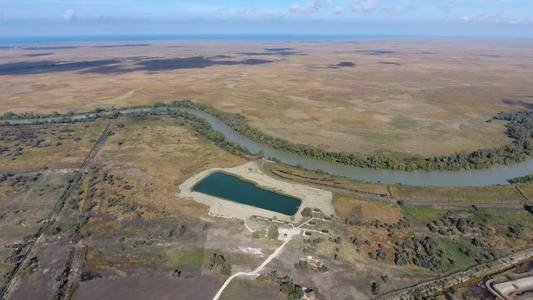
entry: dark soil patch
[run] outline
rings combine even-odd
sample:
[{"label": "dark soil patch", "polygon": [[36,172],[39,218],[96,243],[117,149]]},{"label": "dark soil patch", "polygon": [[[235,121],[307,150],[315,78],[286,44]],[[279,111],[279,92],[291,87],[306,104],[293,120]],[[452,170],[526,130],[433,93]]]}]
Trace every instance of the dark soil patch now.
[{"label": "dark soil patch", "polygon": [[115,64],[120,61],[112,58],[107,60],[84,61],[74,62],[66,62],[47,60],[49,61],[27,62],[18,62],[14,63],[0,64],[0,75],[24,75],[39,74],[70,71],[77,71],[90,68]]},{"label": "dark soil patch", "polygon": [[391,65],[400,66],[401,64],[397,62],[384,61],[380,61],[377,63],[387,65]]},{"label": "dark soil patch", "polygon": [[80,47],[74,46],[41,46],[39,47],[27,47],[22,49],[27,50],[62,50],[73,49],[77,49]]},{"label": "dark soil patch", "polygon": [[101,73],[105,74],[112,73],[122,73],[139,71],[152,72],[186,69],[205,68],[213,66],[222,65],[230,66],[235,65],[258,65],[271,63],[274,61],[259,59],[248,59],[239,61],[229,60],[218,60],[199,56],[195,56],[197,57],[162,59],[152,59],[142,60],[136,63],[134,67],[130,68],[124,68],[120,66],[105,65],[96,67],[89,70],[84,71],[84,73]]},{"label": "dark soil patch", "polygon": [[387,50],[356,50],[355,52],[368,55],[377,56],[387,55],[396,53],[395,51]]},{"label": "dark soil patch", "polygon": [[23,55],[26,57],[35,57],[48,56],[54,54],[53,52],[48,52],[44,53],[38,53]]},{"label": "dark soil patch", "polygon": [[299,55],[303,55],[302,53],[294,50],[290,48],[268,48],[264,50],[266,51],[264,52],[241,52],[240,54],[244,55],[253,56],[270,56],[275,55],[284,56]]},{"label": "dark soil patch", "polygon": [[165,59],[156,59],[143,61],[138,64],[139,66],[136,70],[147,71],[160,71],[180,69],[202,68],[219,65],[257,65],[270,63],[273,62],[269,60],[253,59],[249,59],[240,61],[220,60],[212,60],[208,58],[198,56],[196,57],[183,58]]},{"label": "dark soil patch", "polygon": [[109,299],[126,299],[130,300],[159,299],[181,299],[185,300],[200,299],[211,299],[216,293],[221,283],[215,277],[202,276],[191,278],[182,278],[174,279],[164,276],[155,276],[151,277],[145,276],[136,276],[134,277],[104,278],[81,282],[80,286],[74,295],[73,299],[79,300],[90,299],[98,299],[102,300]]},{"label": "dark soil patch", "polygon": [[106,45],[102,45],[92,46],[95,48],[116,48],[133,47],[146,47],[152,45],[147,43],[143,43],[141,44],[122,44]]},{"label": "dark soil patch", "polygon": [[61,242],[54,242],[44,246],[39,252],[36,259],[35,268],[33,272],[27,269],[24,270],[25,273],[22,281],[13,295],[13,299],[52,299],[56,289],[56,275],[61,273],[66,263],[68,245],[61,244]]},{"label": "dark soil patch", "polygon": [[340,62],[334,65],[330,65],[329,68],[337,69],[338,68],[352,68],[356,66],[356,64],[352,62],[344,61],[342,62]]},{"label": "dark soil patch", "polygon": [[82,73],[97,73],[101,74],[122,73],[141,71],[152,72],[185,69],[203,68],[220,65],[225,65],[229,66],[236,65],[258,65],[272,63],[272,60],[258,59],[235,60],[221,59],[226,57],[219,56],[218,59],[197,56],[195,57],[162,59],[164,58],[146,58],[146,57],[130,59],[125,59],[134,62],[133,67],[125,67],[118,64],[123,60],[113,59],[89,61],[67,62],[49,60],[33,62],[20,62],[0,64],[0,75],[25,75],[72,71],[82,71]]},{"label": "dark soil patch", "polygon": [[278,52],[291,51],[295,49],[292,48],[266,48],[265,51],[274,52]]},{"label": "dark soil patch", "polygon": [[478,285],[468,288],[463,294],[463,299],[488,299],[486,300],[496,299],[485,287]]},{"label": "dark soil patch", "polygon": [[506,98],[507,99],[502,99],[502,102],[507,105],[509,106],[516,107],[521,107],[529,110],[533,110],[533,103],[528,102],[521,100],[510,99]]}]

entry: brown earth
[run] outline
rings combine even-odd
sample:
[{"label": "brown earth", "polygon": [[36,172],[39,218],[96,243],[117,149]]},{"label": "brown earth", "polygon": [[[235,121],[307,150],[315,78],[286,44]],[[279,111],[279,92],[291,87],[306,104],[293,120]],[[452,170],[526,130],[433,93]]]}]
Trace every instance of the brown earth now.
[{"label": "brown earth", "polygon": [[[30,56],[37,50],[7,49],[0,51],[0,111],[82,111],[101,107],[124,106],[188,98],[213,105],[221,110],[244,114],[253,125],[268,133],[295,141],[337,150],[400,155],[424,155],[443,154],[499,146],[509,142],[501,122],[486,123],[496,112],[531,109],[533,101],[532,44],[527,41],[470,40],[433,40],[382,40],[351,42],[291,43],[259,43],[197,42],[156,43],[142,47],[98,47],[83,43],[76,48],[47,50],[47,56]],[[264,49],[276,47],[291,48],[283,51],[269,51]]]},{"label": "brown earth", "polygon": [[145,276],[133,276],[129,277],[99,279],[81,283],[79,288],[73,298],[77,300],[92,299],[128,299],[133,300],[156,299],[162,300],[179,299],[187,300],[192,299],[209,299],[215,294],[220,283],[216,278],[205,276],[191,278],[175,279],[162,276],[147,277]]}]

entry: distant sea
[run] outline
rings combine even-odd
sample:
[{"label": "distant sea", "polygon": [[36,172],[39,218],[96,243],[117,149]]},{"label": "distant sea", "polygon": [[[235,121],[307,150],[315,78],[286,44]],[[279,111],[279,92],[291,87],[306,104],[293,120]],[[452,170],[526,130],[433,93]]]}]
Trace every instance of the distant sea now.
[{"label": "distant sea", "polygon": [[322,35],[317,34],[313,35],[125,35],[113,36],[109,35],[87,36],[48,36],[0,37],[0,46],[21,46],[47,44],[78,43],[91,42],[121,42],[158,41],[278,41],[282,42],[287,41],[320,41],[349,40],[377,39],[388,38],[399,38],[402,36],[392,36],[378,35],[374,36],[368,35]]}]

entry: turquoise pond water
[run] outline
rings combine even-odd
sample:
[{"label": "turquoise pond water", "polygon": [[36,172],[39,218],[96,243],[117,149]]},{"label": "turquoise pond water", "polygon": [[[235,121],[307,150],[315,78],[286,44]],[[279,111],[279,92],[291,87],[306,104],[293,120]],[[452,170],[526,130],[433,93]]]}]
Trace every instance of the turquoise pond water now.
[{"label": "turquoise pond water", "polygon": [[296,198],[284,195],[261,188],[252,183],[222,172],[216,172],[201,180],[193,189],[193,191],[202,193],[227,200],[268,210],[290,216],[294,215],[298,210],[301,204],[301,200]]}]

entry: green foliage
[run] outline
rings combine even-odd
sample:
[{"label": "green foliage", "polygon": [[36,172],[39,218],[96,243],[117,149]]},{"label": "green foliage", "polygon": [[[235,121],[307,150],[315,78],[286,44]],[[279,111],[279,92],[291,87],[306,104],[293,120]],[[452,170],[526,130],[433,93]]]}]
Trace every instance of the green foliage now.
[{"label": "green foliage", "polygon": [[438,156],[426,158],[417,157],[402,159],[387,157],[380,155],[365,156],[358,153],[336,152],[323,150],[314,146],[293,143],[284,139],[274,137],[248,125],[244,117],[240,115],[221,112],[209,106],[186,101],[172,103],[176,106],[200,110],[217,117],[234,130],[258,143],[270,146],[273,148],[321,160],[329,161],[366,168],[406,170],[444,170],[477,169],[485,168],[497,164],[508,164],[529,158],[533,147],[533,112],[501,113],[495,116],[496,120],[507,121],[507,135],[514,140],[512,144],[496,149],[483,149],[467,153],[458,153],[447,156]]},{"label": "green foliage", "polygon": [[525,183],[533,182],[533,175],[525,175],[527,176],[518,177],[508,180],[508,182],[512,184]]},{"label": "green foliage", "polygon": [[218,268],[221,274],[226,275],[230,275],[231,273],[231,265],[228,263],[223,255],[214,252],[210,259],[208,266],[209,269],[212,270],[216,268]]},{"label": "green foliage", "polygon": [[424,225],[431,222],[436,219],[440,218],[442,214],[442,210],[429,205],[404,205],[400,207],[403,214],[407,215],[415,224],[420,225]]},{"label": "green foliage", "polygon": [[275,225],[273,225],[269,228],[268,233],[268,238],[271,239],[277,240],[279,236],[279,234],[278,227]]},{"label": "green foliage", "polygon": [[422,238],[412,237],[401,242],[396,242],[394,262],[398,265],[412,264],[417,266],[435,271],[439,270],[443,270],[446,265],[449,261],[449,253],[442,248],[438,241],[428,236]]},{"label": "green foliage", "polygon": [[304,295],[304,291],[300,285],[294,283],[293,279],[288,276],[281,276],[278,272],[274,270],[267,274],[261,275],[256,279],[259,281],[268,280],[279,284],[281,292],[287,295],[287,300],[297,300],[301,299]]},{"label": "green foliage", "polygon": [[282,282],[280,285],[280,289],[282,293],[286,294],[288,300],[297,300],[301,299],[304,295],[304,292],[301,286],[295,284],[291,281],[285,281],[287,282]]},{"label": "green foliage", "polygon": [[377,260],[385,260],[387,256],[387,253],[383,245],[381,244],[379,244],[377,250],[369,253],[369,257],[372,259]]},{"label": "green foliage", "polygon": [[[533,112],[527,111],[497,114],[494,119],[507,122],[507,135],[512,139],[512,143],[501,148],[489,149],[482,149],[467,153],[462,152],[450,155],[429,157],[396,158],[379,155],[364,155],[359,153],[337,152],[324,150],[314,146],[296,143],[280,138],[274,137],[248,125],[244,117],[240,115],[222,112],[212,107],[187,100],[168,103],[157,103],[151,106],[132,107],[131,110],[136,109],[135,115],[144,116],[154,114],[167,114],[184,119],[197,131],[213,141],[231,151],[243,152],[247,151],[238,145],[225,141],[224,136],[215,130],[206,122],[191,114],[179,109],[183,108],[202,111],[210,114],[218,118],[228,126],[240,134],[258,143],[277,149],[311,158],[365,168],[403,170],[445,170],[478,169],[486,168],[498,164],[509,164],[525,160],[531,157],[533,148]],[[92,120],[100,118],[117,118],[120,114],[118,109],[107,111],[103,109],[99,109],[92,113],[75,116],[69,115],[60,115],[56,113],[45,115],[38,115],[31,113],[18,114],[11,112],[5,113],[0,120],[43,119],[43,123],[66,123]]]},{"label": "green foliage", "polygon": [[301,270],[307,270],[309,267],[309,263],[308,265],[307,261],[303,260],[299,260],[295,265],[295,268]]},{"label": "green foliage", "polygon": [[371,286],[371,290],[373,295],[378,295],[380,292],[380,284],[377,282],[372,282]]},{"label": "green foliage", "polygon": [[173,109],[168,109],[167,112],[171,117],[177,118],[185,121],[189,125],[197,132],[206,138],[212,141],[221,147],[233,153],[238,154],[243,153],[247,153],[247,150],[241,147],[240,145],[226,141],[223,134],[213,129],[208,122],[192,114],[185,111]]},{"label": "green foliage", "polygon": [[307,207],[303,209],[301,213],[302,216],[307,218],[311,218],[313,215],[313,210],[311,208]]}]

